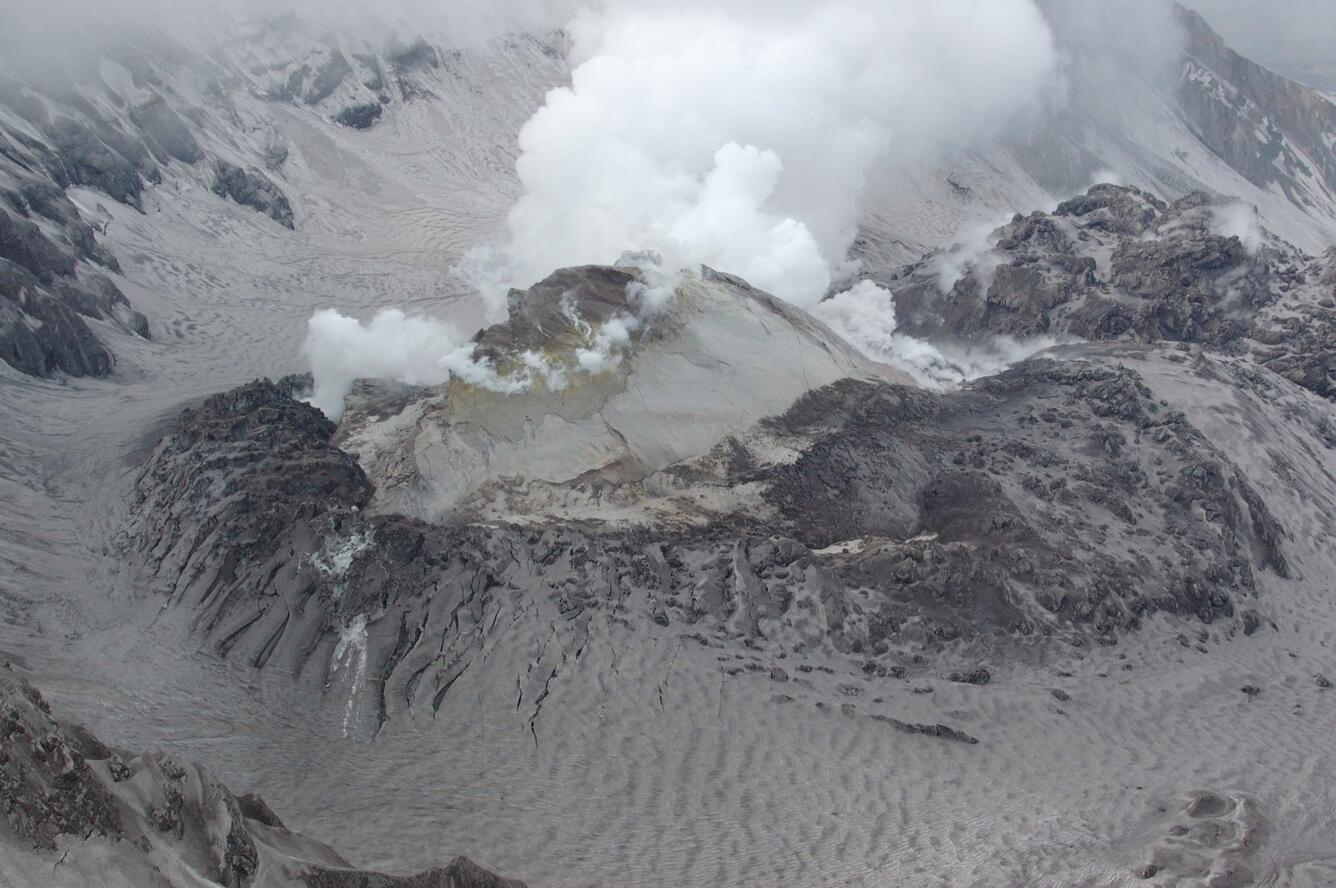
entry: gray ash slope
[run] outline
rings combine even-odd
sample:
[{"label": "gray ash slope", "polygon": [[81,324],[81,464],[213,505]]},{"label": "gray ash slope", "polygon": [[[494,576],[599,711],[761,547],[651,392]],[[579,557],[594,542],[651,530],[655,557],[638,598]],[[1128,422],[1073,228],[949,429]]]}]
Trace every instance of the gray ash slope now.
[{"label": "gray ash slope", "polygon": [[[99,19],[70,25],[69,45],[35,57],[17,29],[0,46],[0,359],[29,375],[107,376],[113,371],[115,330],[148,337],[148,321],[133,309],[117,284],[123,268],[102,241],[115,214],[103,200],[146,214],[159,211],[165,195],[200,190],[254,211],[291,231],[300,225],[303,209],[289,194],[294,164],[299,177],[308,171],[284,131],[294,118],[325,128],[370,127],[387,108],[429,104],[456,114],[451,92],[476,89],[477,59],[445,44],[374,28],[353,39],[341,39],[320,23],[295,13],[229,22],[205,45],[146,26],[128,29],[123,22],[106,25],[115,38],[85,35]],[[506,51],[558,64],[562,37],[508,37]],[[526,58],[535,70],[524,73],[540,85],[551,76],[541,62]]]},{"label": "gray ash slope", "polygon": [[107,746],[86,729],[57,719],[45,699],[8,664],[0,664],[0,838],[6,849],[0,860],[0,880],[13,885],[80,886],[98,884],[107,888],[209,884],[235,888],[252,885],[297,888],[523,888],[523,883],[497,877],[464,858],[414,877],[397,878],[356,871],[331,848],[292,833],[259,795],[236,796],[200,767],[159,752],[134,755]]}]

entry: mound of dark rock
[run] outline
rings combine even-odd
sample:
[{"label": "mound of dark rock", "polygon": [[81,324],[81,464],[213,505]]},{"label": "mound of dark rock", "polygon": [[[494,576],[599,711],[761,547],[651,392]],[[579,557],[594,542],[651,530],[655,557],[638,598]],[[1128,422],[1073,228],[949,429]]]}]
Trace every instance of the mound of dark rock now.
[{"label": "mound of dark rock", "polygon": [[[517,608],[544,608],[552,614],[550,661],[521,679],[521,696],[536,716],[551,680],[588,639],[588,623],[600,613],[659,626],[690,626],[744,647],[757,644],[799,659],[814,642],[847,656],[850,672],[905,675],[968,642],[1114,644],[1152,613],[1165,612],[1208,623],[1239,624],[1256,601],[1258,574],[1288,575],[1284,528],[1243,474],[1180,414],[1156,402],[1134,371],[1093,361],[1034,360],[956,394],[939,395],[886,383],[850,380],[808,393],[784,414],[655,480],[683,500],[744,502],[702,524],[606,525],[531,518],[525,525],[474,522],[465,511],[444,524],[363,511],[372,491],[355,458],[331,445],[332,424],[270,383],[251,384],[185,414],[145,467],[132,535],[144,563],[220,654],[259,668],[275,662],[295,674],[322,672],[350,631],[365,639],[368,674],[378,675],[374,722],[414,705],[437,709],[480,650],[479,638]],[[587,478],[578,483],[588,496],[635,496]]]},{"label": "mound of dark rock", "polygon": [[328,58],[318,69],[304,97],[305,104],[314,105],[323,101],[335,92],[352,72],[351,67],[341,51],[332,49]]},{"label": "mound of dark rock", "polygon": [[966,270],[955,280],[942,280],[942,257],[932,256],[879,280],[893,292],[900,328],[910,335],[941,342],[972,344],[1000,335],[1021,338],[1052,336],[1096,341],[1183,342],[1202,344],[1233,354],[1251,353],[1258,362],[1327,399],[1336,391],[1336,285],[1326,280],[1332,259],[1317,260],[1256,228],[1247,245],[1231,229],[1247,219],[1250,209],[1195,192],[1171,204],[1133,187],[1098,185],[1049,212],[1019,216],[993,233],[983,255],[962,257]]},{"label": "mound of dark rock", "polygon": [[138,208],[146,179],[156,182],[161,176],[152,164],[148,150],[109,125],[85,122],[63,117],[52,124],[48,132],[58,162],[56,182],[63,187],[74,184],[98,188],[116,200]]},{"label": "mound of dark rock", "polygon": [[343,126],[358,129],[368,129],[378,122],[383,112],[383,106],[378,102],[371,102],[348,107],[340,111],[335,117],[335,121]]},{"label": "mound of dark rock", "polygon": [[132,119],[150,141],[150,148],[160,162],[175,159],[187,164],[194,164],[205,156],[187,122],[160,96],[154,96],[151,100],[137,108],[131,114]]},{"label": "mound of dark rock", "polygon": [[146,522],[140,533],[154,544],[144,555],[156,571],[183,572],[200,544],[222,542],[235,551],[224,574],[239,569],[234,560],[264,557],[279,536],[301,518],[336,508],[356,509],[370,498],[371,486],[354,458],[328,445],[335,428],[318,410],[293,400],[283,386],[265,380],[207,399],[199,408],[184,412],[176,430],[161,442],[139,484],[139,510]]},{"label": "mound of dark rock", "polygon": [[294,229],[294,216],[292,208],[286,196],[274,182],[257,170],[249,170],[219,159],[215,164],[214,193],[221,197],[230,198],[239,204],[253,208],[289,229]]},{"label": "mound of dark rock", "polygon": [[[148,130],[114,126],[101,118],[71,87],[59,87],[55,80],[41,85],[51,94],[42,96],[8,81],[0,97],[29,127],[0,122],[0,359],[29,375],[106,376],[114,366],[113,353],[93,331],[87,320],[105,321],[135,335],[148,337],[147,320],[133,309],[113,281],[97,268],[119,274],[120,263],[97,239],[97,233],[66,194],[66,188],[77,184],[101,189],[114,198],[137,208],[145,181],[157,178],[155,151],[164,161],[174,154],[189,155],[191,137],[160,101],[151,101],[130,114]],[[146,132],[152,129],[162,140],[161,144]]]}]

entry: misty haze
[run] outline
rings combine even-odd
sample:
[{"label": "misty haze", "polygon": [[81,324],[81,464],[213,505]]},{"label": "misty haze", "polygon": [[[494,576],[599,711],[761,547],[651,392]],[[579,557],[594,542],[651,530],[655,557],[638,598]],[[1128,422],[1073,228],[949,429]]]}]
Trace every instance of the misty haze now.
[{"label": "misty haze", "polygon": [[1336,21],[1328,0],[452,0],[108,0],[0,1],[0,888],[574,888],[586,886],[942,886],[946,888],[1327,888],[1336,884],[1336,79]]}]

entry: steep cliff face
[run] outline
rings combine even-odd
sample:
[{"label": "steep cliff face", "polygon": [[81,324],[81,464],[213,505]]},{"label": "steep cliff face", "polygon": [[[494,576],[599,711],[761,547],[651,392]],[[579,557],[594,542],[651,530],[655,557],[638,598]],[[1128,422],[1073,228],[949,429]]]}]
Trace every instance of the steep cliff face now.
[{"label": "steep cliff face", "polygon": [[1186,119],[1202,143],[1260,188],[1276,187],[1297,205],[1308,208],[1330,207],[1336,192],[1336,104],[1323,94],[1262,67],[1232,50],[1198,13],[1176,5],[1177,17],[1186,35],[1184,69],[1176,95]]},{"label": "steep cliff face", "polygon": [[130,334],[146,337],[150,334],[146,318],[134,310],[110,276],[121,271],[116,259],[96,241],[94,231],[60,189],[38,176],[24,176],[9,180],[13,187],[0,192],[4,205],[0,207],[0,358],[21,372],[43,377],[59,372],[75,376],[107,376],[115,363],[110,350],[93,332],[88,320],[104,321]]}]

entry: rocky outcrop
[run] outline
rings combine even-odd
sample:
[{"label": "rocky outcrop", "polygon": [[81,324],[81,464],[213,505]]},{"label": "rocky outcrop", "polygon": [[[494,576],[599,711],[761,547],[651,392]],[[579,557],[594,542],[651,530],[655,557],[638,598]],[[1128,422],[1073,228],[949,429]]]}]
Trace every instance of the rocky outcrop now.
[{"label": "rocky outcrop", "polygon": [[131,309],[127,299],[109,278],[87,267],[87,261],[101,261],[114,269],[115,263],[92,239],[90,230],[64,198],[53,201],[43,189],[31,188],[36,204],[21,196],[16,205],[20,211],[37,210],[45,213],[36,220],[0,208],[0,358],[23,373],[44,377],[60,372],[75,376],[106,376],[115,364],[110,349],[91,331],[86,318],[108,321],[135,335],[148,337],[147,319]]},{"label": "rocky outcrop", "polygon": [[257,210],[287,228],[294,229],[294,216],[292,208],[286,196],[271,180],[257,170],[248,170],[220,159],[215,165],[214,193]]},{"label": "rocky outcrop", "polygon": [[340,50],[336,49],[330,51],[328,59],[315,73],[309,88],[304,97],[305,104],[312,105],[320,103],[332,95],[352,72],[352,68]]},{"label": "rocky outcrop", "polygon": [[66,194],[67,187],[81,185],[100,189],[115,199],[138,208],[145,182],[158,178],[156,152],[164,162],[175,155],[189,156],[192,138],[168,106],[156,99],[129,113],[125,127],[113,125],[69,83],[54,75],[30,88],[8,78],[0,87],[0,99],[15,113],[0,124],[0,359],[22,372],[33,375],[106,376],[114,366],[113,354],[88,321],[103,321],[132,334],[148,337],[147,319],[135,311],[107,273],[119,274],[120,262],[97,240],[97,232]]},{"label": "rocky outcrop", "polygon": [[340,111],[335,117],[335,121],[341,125],[356,129],[368,129],[378,122],[383,112],[383,106],[377,101],[348,107]]},{"label": "rocky outcrop", "polygon": [[[993,232],[985,250],[971,254],[961,249],[933,256],[877,279],[892,291],[901,331],[937,342],[976,344],[998,335],[1022,338],[1042,336],[1101,341],[1171,341],[1204,344],[1228,353],[1250,353],[1258,363],[1330,400],[1336,392],[1336,372],[1331,357],[1336,350],[1336,288],[1327,279],[1332,258],[1317,260],[1265,232],[1249,206],[1195,192],[1170,205],[1136,188],[1099,184],[1049,212],[1019,216]],[[957,276],[943,270],[961,268]]]},{"label": "rocky outcrop", "polygon": [[117,201],[141,208],[140,198],[147,175],[151,180],[160,177],[155,168],[151,167],[147,149],[128,138],[122,133],[105,124],[87,123],[71,118],[62,118],[53,122],[47,130],[59,164],[55,171],[59,185],[84,185],[102,190]]},{"label": "rocky outcrop", "polygon": [[107,376],[115,363],[110,352],[93,334],[81,317],[67,305],[43,289],[37,279],[6,260],[0,260],[0,358],[21,372],[36,376],[49,376],[59,371],[74,376]]},{"label": "rocky outcrop", "polygon": [[[140,509],[163,546],[148,555],[162,569],[182,573],[191,568],[190,558],[197,549],[225,537],[238,547],[236,558],[264,558],[272,540],[304,515],[322,514],[333,509],[356,510],[369,500],[372,488],[355,459],[327,443],[336,428],[319,411],[291,399],[289,389],[260,382],[209,399],[199,408],[184,414],[176,431],[159,446],[157,456],[141,481]],[[207,451],[213,455],[203,462],[193,457]]]},{"label": "rocky outcrop", "polygon": [[334,850],[286,830],[258,796],[236,797],[204,769],[161,753],[132,755],[107,746],[82,727],[59,721],[39,693],[8,665],[0,665],[0,880],[7,884],[139,886],[151,884],[165,888],[184,888],[206,882],[232,888],[249,888],[264,869],[266,886],[299,888],[524,888],[521,882],[502,879],[461,857],[445,868],[412,877],[395,877],[353,870]]}]

